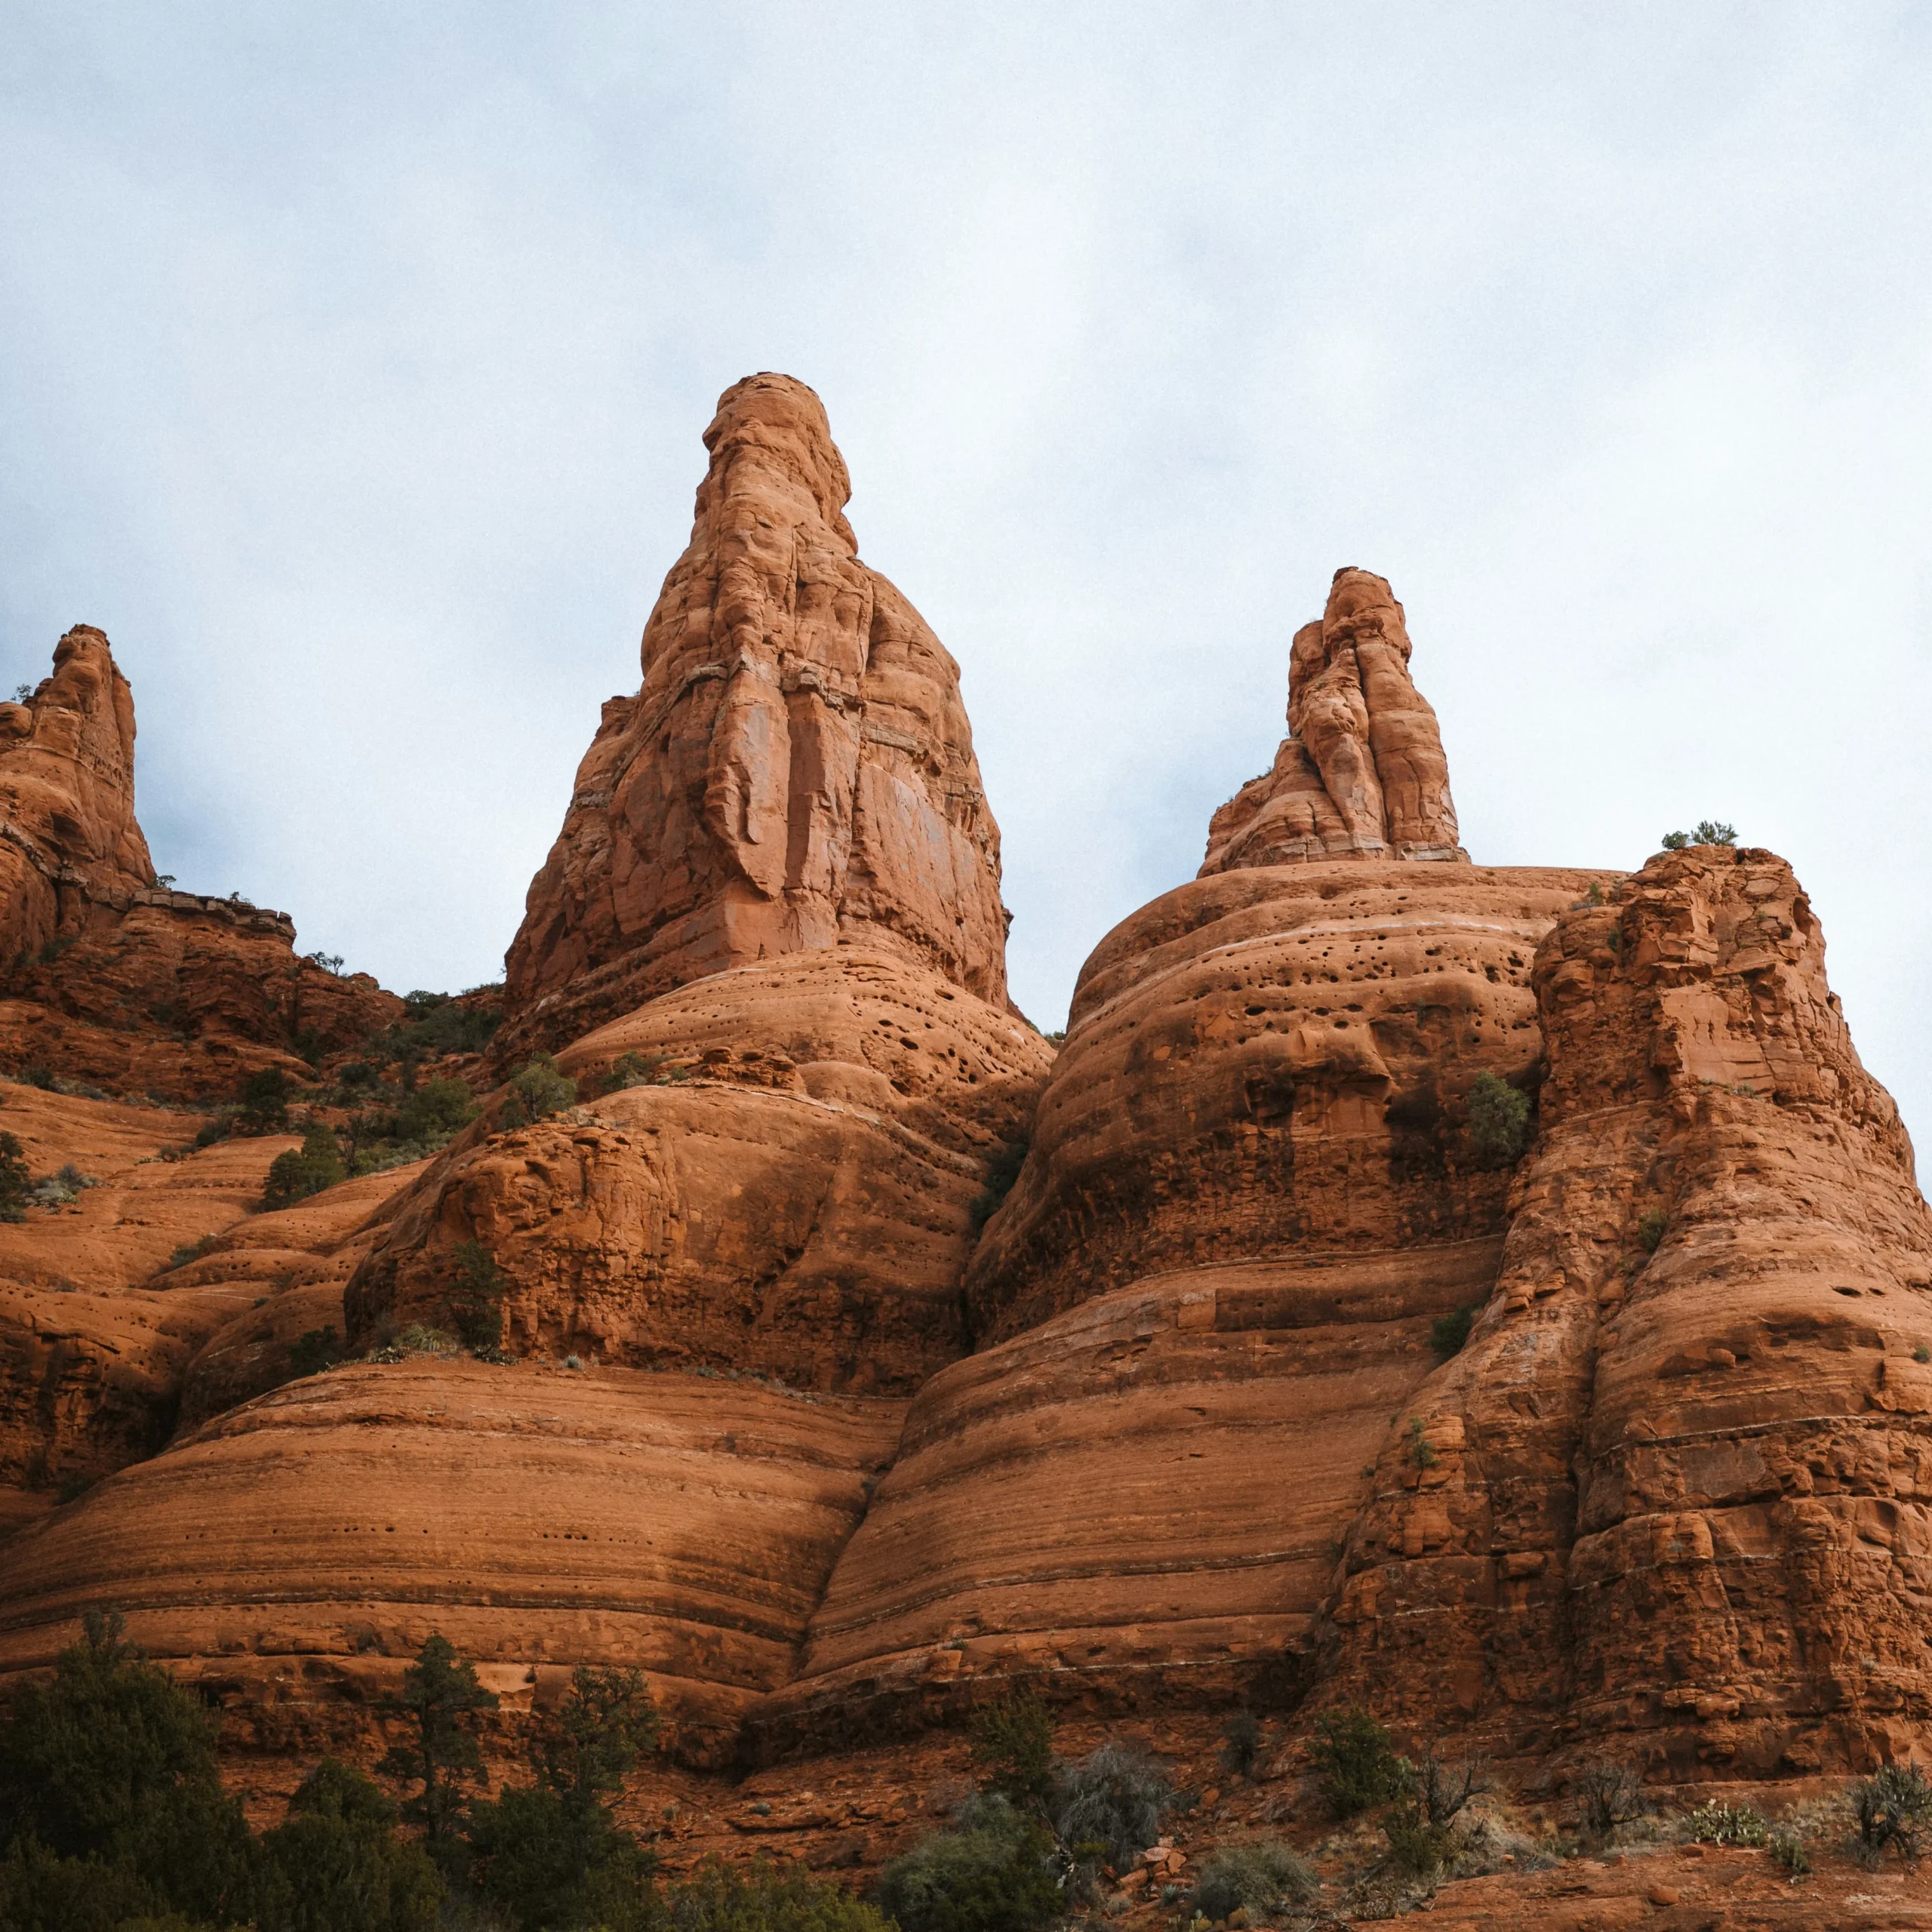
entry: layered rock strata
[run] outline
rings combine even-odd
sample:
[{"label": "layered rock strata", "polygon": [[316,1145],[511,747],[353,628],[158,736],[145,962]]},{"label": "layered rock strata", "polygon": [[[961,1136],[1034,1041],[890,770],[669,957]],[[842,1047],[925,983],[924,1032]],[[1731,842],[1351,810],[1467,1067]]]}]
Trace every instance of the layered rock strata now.
[{"label": "layered rock strata", "polygon": [[1539,950],[1534,977],[1549,1063],[1540,1138],[1518,1183],[1500,1285],[1466,1350],[1418,1394],[1386,1441],[1340,1573],[1326,1697],[1366,1694],[1407,1725],[1473,1727],[1512,1754],[1606,1748],[1675,1777],[1790,1775],[1887,1761],[1922,1747],[1932,1715],[1932,1652],[1922,1612],[1931,1565],[1932,1229],[1896,1108],[1860,1065],[1825,976],[1822,933],[1788,866],[1767,852],[1708,847],[1657,857],[1607,903],[1566,912]]},{"label": "layered rock strata", "polygon": [[811,1388],[906,1392],[969,1346],[959,1297],[990,1149],[1020,1131],[1053,1054],[1023,1022],[899,958],[841,945],[733,970],[663,997],[577,1041],[559,1064],[593,1091],[611,1079],[631,1081],[565,1115],[504,1134],[475,1129],[426,1174],[349,1287],[348,1318],[358,1341],[411,1318],[448,1324],[460,1250],[480,1243],[505,1275],[504,1330],[511,1346],[633,1365],[751,1371]]},{"label": "layered rock strata", "polygon": [[1358,568],[1337,571],[1323,617],[1296,632],[1290,654],[1289,736],[1281,743],[1270,771],[1250,782],[1214,815],[1201,876],[1243,866],[1277,865],[1346,856],[1410,860],[1463,860],[1436,718],[1408,672],[1411,649],[1403,611],[1386,580]]},{"label": "layered rock strata", "polygon": [[851,484],[817,395],[789,377],[761,374],[728,389],[703,438],[710,456],[688,547],[667,577],[641,641],[643,685],[635,697],[611,699],[581,767],[561,833],[530,890],[525,918],[507,955],[506,1054],[564,1042],[694,977],[845,940],[894,952],[997,1005],[1004,1004],[1004,913],[999,898],[998,828],[986,804],[952,659],[895,586],[862,562],[843,512]]}]

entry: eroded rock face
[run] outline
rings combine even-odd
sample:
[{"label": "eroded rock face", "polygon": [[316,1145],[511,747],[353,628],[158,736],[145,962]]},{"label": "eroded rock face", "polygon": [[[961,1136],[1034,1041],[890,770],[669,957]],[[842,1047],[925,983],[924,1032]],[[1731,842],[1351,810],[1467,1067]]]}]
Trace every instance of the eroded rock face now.
[{"label": "eroded rock face", "polygon": [[294,924],[281,912],[174,889],[158,881],[134,811],[135,706],[104,635],[83,625],[60,640],[53,672],[26,702],[0,704],[0,1064],[37,1069],[114,1092],[175,1099],[234,1098],[248,1075],[271,1066],[300,1074],[300,1058],[351,1045],[402,1017],[402,1003],[366,974],[340,977],[296,954]]},{"label": "eroded rock face", "polygon": [[1020,1020],[900,958],[841,945],[738,968],[664,996],[578,1041],[559,1063],[592,1085],[621,1060],[640,1082],[524,1130],[485,1137],[481,1123],[426,1174],[349,1287],[348,1312],[356,1337],[411,1319],[448,1324],[460,1248],[478,1242],[506,1274],[506,1332],[515,1349],[577,1352],[614,1364],[761,1373],[817,1389],[908,1392],[968,1346],[958,1287],[977,1232],[973,1213],[991,1148],[1019,1131],[1053,1054]]},{"label": "eroded rock face", "polygon": [[1395,1253],[1501,1235],[1508,1177],[1475,1160],[1463,1125],[1466,1091],[1483,1071],[1533,1089],[1542,1050],[1528,972],[1541,935],[1593,877],[1577,872],[1331,861],[1321,865],[1232,870],[1177,888],[1115,928],[1082,968],[1063,1048],[1036,1115],[1026,1167],[975,1254],[967,1291],[977,1334],[1001,1340],[1098,1294],[1183,1265],[1322,1254]]},{"label": "eroded rock face", "polygon": [[685,981],[741,964],[850,940],[893,950],[996,1005],[1004,1004],[1004,913],[999,898],[998,832],[984,797],[954,662],[899,591],[861,561],[843,509],[851,485],[817,395],[791,377],[764,374],[727,390],[704,439],[710,456],[688,547],[668,577],[644,634],[640,693],[607,703],[558,839],[530,890],[525,918],[508,955],[505,1054],[563,1042]]},{"label": "eroded rock face", "polygon": [[96,906],[123,907],[132,894],[154,886],[155,872],[134,811],[134,712],[131,688],[115,664],[105,634],[85,624],[66,632],[55,649],[53,673],[25,700],[0,705],[0,964],[36,952],[59,937],[85,930]]},{"label": "eroded rock face", "polygon": [[1201,876],[1244,866],[1270,866],[1346,856],[1416,860],[1466,860],[1457,844],[1457,825],[1436,718],[1408,673],[1411,648],[1401,608],[1385,579],[1351,567],[1337,572],[1323,617],[1297,631],[1291,648],[1289,728],[1270,771],[1250,783],[1214,815]]},{"label": "eroded rock face", "polygon": [[1335,1611],[1330,1697],[1374,1688],[1379,1706],[1408,1721],[1478,1727],[1515,1753],[1605,1743],[1675,1777],[1790,1775],[1906,1755],[1932,1719],[1932,1652],[1918,1610],[1932,1559],[1932,1230],[1897,1109],[1860,1063],[1824,974],[1823,935],[1789,867],[1768,852],[1708,848],[1657,857],[1607,905],[1565,913],[1540,949],[1534,975],[1549,1060],[1540,1139],[1519,1180],[1500,1286],[1466,1349],[1418,1394],[1379,1457],[1374,1496],[1352,1531]]}]

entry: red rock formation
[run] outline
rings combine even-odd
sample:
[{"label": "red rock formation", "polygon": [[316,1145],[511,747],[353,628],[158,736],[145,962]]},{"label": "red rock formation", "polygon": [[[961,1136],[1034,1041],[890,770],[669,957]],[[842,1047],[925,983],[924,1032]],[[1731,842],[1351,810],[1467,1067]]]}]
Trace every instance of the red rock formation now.
[{"label": "red rock formation", "polygon": [[644,634],[640,693],[611,700],[581,768],[561,834],[530,890],[525,919],[508,954],[506,1054],[561,1043],[695,977],[845,940],[895,952],[998,1005],[1004,1003],[1004,915],[999,898],[998,829],[984,798],[953,660],[896,588],[860,561],[842,509],[851,487],[817,397],[792,378],[764,374],[728,389],[704,439],[710,455],[688,549],[669,573]]},{"label": "red rock formation", "polygon": [[666,995],[580,1041],[561,1062],[590,1085],[627,1054],[638,1081],[556,1119],[494,1136],[481,1124],[429,1171],[349,1287],[348,1313],[358,1340],[400,1321],[448,1322],[458,1247],[480,1241],[509,1276],[506,1331],[517,1350],[574,1351],[615,1364],[752,1371],[823,1389],[908,1391],[968,1346],[958,1295],[990,1146],[1019,1131],[1052,1052],[1024,1023],[897,958],[840,946],[733,970]]},{"label": "red rock formation", "polygon": [[1365,1692],[1410,1724],[1474,1725],[1519,1755],[1583,1740],[1677,1777],[1785,1775],[1879,1761],[1922,1748],[1932,1717],[1932,1653],[1917,1605],[1932,1574],[1932,1230],[1897,1109],[1860,1065],[1824,975],[1822,934],[1788,866],[1767,852],[1708,848],[1657,857],[1607,904],[1566,913],[1540,949],[1534,974],[1549,1061],[1540,1138],[1517,1186],[1500,1283],[1468,1347],[1409,1404],[1380,1455],[1373,1495],[1349,1537],[1327,1695]]},{"label": "red rock formation", "polygon": [[1213,817],[1201,874],[1345,856],[1407,860],[1463,860],[1435,715],[1409,677],[1410,643],[1401,608],[1384,579],[1350,567],[1336,572],[1324,617],[1296,633],[1290,656],[1289,737],[1282,742],[1271,771],[1251,782]]},{"label": "red rock formation", "polygon": [[115,665],[106,635],[91,626],[75,626],[56,646],[53,672],[24,702],[0,703],[0,962],[34,953],[57,938],[85,931],[100,912],[116,915],[155,881],[152,864],[134,813],[134,713],[131,688]]},{"label": "red rock formation", "polygon": [[233,1098],[248,1074],[270,1066],[299,1072],[298,1057],[350,1046],[401,1017],[402,1004],[366,974],[340,977],[294,953],[294,924],[281,912],[171,889],[158,884],[134,809],[134,709],[131,691],[99,630],[78,626],[56,648],[54,673],[26,703],[0,704],[0,1063],[125,1092],[169,1098]]}]

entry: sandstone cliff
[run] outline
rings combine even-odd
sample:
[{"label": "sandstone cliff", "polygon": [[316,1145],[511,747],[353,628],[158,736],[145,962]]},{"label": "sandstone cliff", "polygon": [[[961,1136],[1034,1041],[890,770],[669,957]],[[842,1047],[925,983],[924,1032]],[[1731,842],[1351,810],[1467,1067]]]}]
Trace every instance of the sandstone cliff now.
[{"label": "sandstone cliff", "polygon": [[1241,866],[1270,866],[1345,855],[1417,860],[1463,859],[1436,718],[1408,673],[1411,648],[1402,608],[1385,579],[1347,567],[1336,573],[1323,617],[1296,632],[1290,656],[1289,737],[1283,740],[1270,771],[1251,781],[1214,815],[1201,876]]},{"label": "sandstone cliff", "polygon": [[847,940],[894,951],[998,1006],[1005,998],[998,829],[985,799],[953,660],[895,586],[861,562],[843,510],[851,485],[817,395],[791,377],[761,374],[728,389],[703,438],[710,456],[688,547],[667,577],[642,638],[643,685],[635,697],[611,699],[580,772],[561,833],[529,893],[526,917],[508,953],[506,1053],[561,1043],[695,977]]},{"label": "sandstone cliff", "polygon": [[60,640],[52,674],[26,702],[0,704],[0,1063],[116,1091],[177,1099],[232,1098],[249,1072],[353,1044],[401,1017],[401,1003],[366,974],[340,976],[295,953],[295,927],[285,913],[174,889],[157,881],[134,811],[135,706],[103,633],[82,625]]}]

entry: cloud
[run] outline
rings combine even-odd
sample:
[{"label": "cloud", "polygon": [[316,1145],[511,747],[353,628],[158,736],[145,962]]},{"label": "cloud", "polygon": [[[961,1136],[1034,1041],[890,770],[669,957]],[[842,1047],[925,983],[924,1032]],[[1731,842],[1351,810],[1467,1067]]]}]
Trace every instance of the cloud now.
[{"label": "cloud", "polygon": [[188,882],[288,906],[303,935],[406,987],[494,977],[605,696],[635,687],[642,620],[685,537],[714,398],[748,370],[785,368],[820,388],[853,472],[859,537],[958,655],[1006,851],[1015,992],[1042,1025],[1057,1024],[1081,959],[1115,919],[1193,872],[1211,808],[1268,761],[1281,729],[1287,639],[1343,562],[1389,574],[1409,608],[1418,678],[1440,711],[1469,847],[1491,862],[1638,864],[1666,828],[1713,814],[1792,858],[1826,922],[1837,984],[1866,1060],[1916,1120],[1932,1121],[1932,1071],[1915,974],[1932,940],[1923,748],[1932,718],[1928,583],[1932,177],[1925,17],[1906,8],[1270,6],[254,10],[23,5],[0,34],[0,674],[34,677],[67,623],[108,628],[141,705],[140,808],[160,864]]}]

